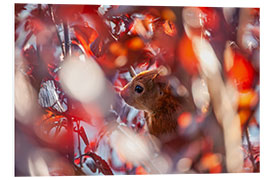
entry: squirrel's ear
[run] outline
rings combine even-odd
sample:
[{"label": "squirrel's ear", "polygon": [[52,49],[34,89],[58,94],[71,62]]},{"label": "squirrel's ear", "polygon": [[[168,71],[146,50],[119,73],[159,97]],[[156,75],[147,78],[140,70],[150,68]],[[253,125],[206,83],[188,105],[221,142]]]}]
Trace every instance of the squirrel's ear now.
[{"label": "squirrel's ear", "polygon": [[156,81],[159,75],[159,73],[157,73],[155,74],[154,75],[152,78],[152,81]]},{"label": "squirrel's ear", "polygon": [[154,76],[152,77],[152,81],[156,83],[162,83],[166,84],[167,81],[165,80],[168,79],[164,76],[162,76],[158,73],[154,74]]},{"label": "squirrel's ear", "polygon": [[157,87],[158,85],[157,89],[158,87],[158,92],[160,96],[161,96],[165,95],[163,94],[169,91],[169,84],[165,82],[157,82]]},{"label": "squirrel's ear", "polygon": [[131,66],[130,65],[129,70],[130,75],[132,78],[136,76],[137,74],[133,67]]}]

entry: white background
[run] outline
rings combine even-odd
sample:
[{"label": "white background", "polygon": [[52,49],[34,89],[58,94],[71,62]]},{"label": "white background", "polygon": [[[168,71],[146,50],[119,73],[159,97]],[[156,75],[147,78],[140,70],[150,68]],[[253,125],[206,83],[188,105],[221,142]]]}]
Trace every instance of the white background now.
[{"label": "white background", "polygon": [[[87,176],[81,177],[57,177],[57,179],[94,179],[124,179],[128,178],[135,179],[141,178],[146,179],[153,178],[192,179],[239,179],[244,180],[253,179],[269,179],[270,163],[269,137],[270,128],[269,124],[270,118],[270,101],[269,97],[270,91],[269,87],[270,81],[270,67],[269,63],[270,59],[270,48],[269,39],[270,29],[269,25],[270,19],[270,4],[268,0],[162,0],[90,0],[45,0],[18,1],[12,0],[9,2],[1,2],[0,11],[0,27],[1,31],[0,36],[0,71],[1,75],[0,88],[0,139],[1,137],[0,145],[0,178],[9,179],[14,179],[14,104],[14,3],[30,3],[75,4],[85,4],[130,5],[152,5],[175,6],[203,6],[226,7],[261,7],[260,23],[261,59],[260,81],[261,85],[260,89],[261,93],[260,118],[260,127],[261,135],[260,139],[261,143],[261,173],[254,174],[219,174],[213,175],[209,174],[201,175],[159,175],[137,176],[111,176],[102,177],[98,176],[92,177]],[[49,177],[42,177],[42,179],[46,179]]]}]

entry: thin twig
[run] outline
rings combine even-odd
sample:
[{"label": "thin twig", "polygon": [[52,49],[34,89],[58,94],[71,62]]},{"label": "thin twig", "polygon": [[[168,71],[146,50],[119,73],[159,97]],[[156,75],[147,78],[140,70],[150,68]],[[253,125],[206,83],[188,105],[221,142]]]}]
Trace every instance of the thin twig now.
[{"label": "thin twig", "polygon": [[[80,122],[78,119],[76,122],[77,128],[78,142],[78,147],[79,155],[81,158],[82,153],[81,152],[80,139]],[[82,162],[80,158],[80,167],[82,167]]]},{"label": "thin twig", "polygon": [[69,118],[67,120],[67,130],[69,135],[70,143],[68,149],[68,158],[71,163],[73,163],[74,159],[74,149],[73,134],[73,120]]},{"label": "thin twig", "polygon": [[248,127],[250,122],[254,116],[255,111],[256,112],[259,105],[259,101],[254,108],[252,110],[250,115],[245,123],[243,128],[245,132],[246,140],[247,138],[248,147],[250,155],[249,157],[252,163],[253,167],[253,171],[256,172],[258,168],[256,163],[255,162],[254,155],[252,149],[252,145],[250,141]]},{"label": "thin twig", "polygon": [[63,22],[64,33],[64,37],[65,51],[66,55],[65,53],[65,57],[67,57],[71,55],[70,52],[71,54],[70,49],[70,40],[69,33],[68,22],[64,21],[66,22]]},{"label": "thin twig", "polygon": [[64,55],[65,55],[63,44],[59,33],[58,28],[56,24],[54,14],[52,9],[52,5],[49,4],[48,7],[50,8],[48,8],[50,16],[51,16],[51,19],[54,25],[57,36],[59,41],[63,56]]},{"label": "thin twig", "polygon": [[252,146],[250,141],[248,128],[245,128],[245,133],[248,144],[248,148],[250,153],[249,157],[252,163],[253,167],[253,168],[254,173],[257,169],[257,165],[256,165],[252,150]]}]

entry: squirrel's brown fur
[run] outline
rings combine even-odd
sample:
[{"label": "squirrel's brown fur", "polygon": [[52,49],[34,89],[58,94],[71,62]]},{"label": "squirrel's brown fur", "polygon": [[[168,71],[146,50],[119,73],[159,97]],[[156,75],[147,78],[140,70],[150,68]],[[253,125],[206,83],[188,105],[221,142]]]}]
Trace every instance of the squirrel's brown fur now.
[{"label": "squirrel's brown fur", "polygon": [[[155,70],[145,71],[139,74],[133,78],[131,82],[126,85],[121,92],[122,97],[126,103],[138,109],[143,110],[147,113],[147,122],[148,128],[150,133],[158,137],[169,134],[177,132],[177,119],[180,113],[184,111],[188,111],[190,109],[190,105],[187,98],[183,97],[177,97],[172,94],[172,91],[169,83],[167,77],[159,75],[159,72],[156,68]],[[143,88],[143,92],[139,93],[136,92],[135,89],[138,85]]]}]

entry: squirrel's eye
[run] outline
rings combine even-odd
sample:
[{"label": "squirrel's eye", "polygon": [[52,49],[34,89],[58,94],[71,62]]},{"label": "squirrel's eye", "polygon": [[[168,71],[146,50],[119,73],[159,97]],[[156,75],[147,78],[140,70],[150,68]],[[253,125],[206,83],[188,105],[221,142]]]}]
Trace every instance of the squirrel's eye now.
[{"label": "squirrel's eye", "polygon": [[140,93],[144,92],[143,91],[143,87],[139,86],[141,85],[136,85],[135,90],[135,92]]}]

